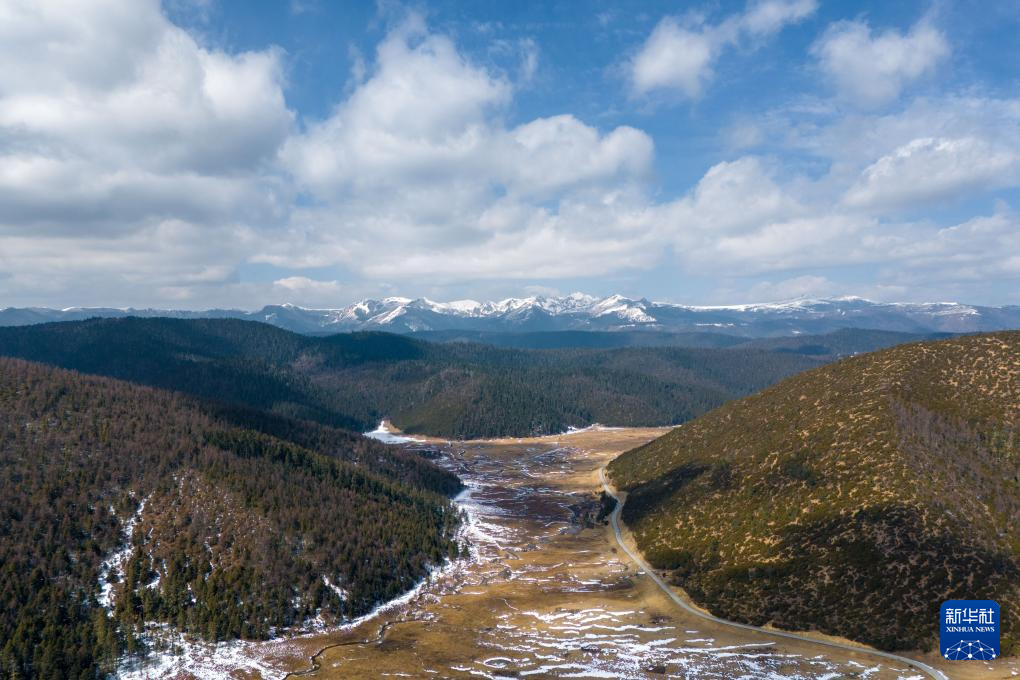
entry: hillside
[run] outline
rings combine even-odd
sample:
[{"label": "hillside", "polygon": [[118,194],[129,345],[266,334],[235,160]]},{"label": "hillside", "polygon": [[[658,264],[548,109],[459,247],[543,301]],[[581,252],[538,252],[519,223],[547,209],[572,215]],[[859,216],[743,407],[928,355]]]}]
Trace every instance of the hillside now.
[{"label": "hillside", "polygon": [[1004,612],[1004,651],[1020,652],[1020,436],[1020,333],[1010,332],[907,345],[845,360],[797,375],[755,395],[727,404],[647,445],[623,454],[608,467],[614,483],[629,493],[622,515],[651,564],[666,571],[700,604],[726,618],[793,629],[812,628],[890,649],[927,649],[937,641],[939,605],[946,599],[996,599]]},{"label": "hillside", "polygon": [[120,653],[141,651],[152,638],[147,624],[164,623],[203,639],[259,638],[317,617],[329,622],[357,615],[411,587],[431,567],[458,550],[451,537],[458,519],[452,505],[436,491],[452,493],[460,488],[457,479],[411,454],[394,454],[382,446],[345,433],[242,410],[214,409],[185,396],[11,359],[0,359],[0,661],[4,677],[93,677],[110,670]]},{"label": "hillside", "polygon": [[318,337],[298,335],[265,324],[228,319],[183,320],[126,318],[45,324],[0,329],[0,354],[185,392],[204,398],[349,429],[369,429],[386,416],[404,430],[461,438],[552,433],[597,422],[616,425],[656,425],[682,423],[733,398],[753,392],[801,370],[818,365],[818,359],[793,353],[756,350],[657,348],[521,350],[466,343],[437,344],[385,333],[357,333]]},{"label": "hillside", "polygon": [[734,347],[793,353],[816,357],[820,359],[833,360],[917,341],[946,339],[953,336],[948,333],[913,333],[855,328],[845,328],[819,335],[800,335],[752,339]]},{"label": "hillside", "polygon": [[411,337],[434,342],[471,342],[523,349],[560,349],[565,348],[610,349],[633,347],[668,347],[753,349],[794,353],[829,360],[921,340],[942,339],[951,335],[943,333],[911,333],[855,328],[845,328],[816,335],[799,335],[750,339],[735,335],[707,332],[674,333],[658,331],[553,331],[526,333],[508,333],[469,331],[427,331],[411,333]]},{"label": "hillside", "polygon": [[738,336],[707,332],[674,333],[662,331],[604,331],[582,330],[521,332],[501,332],[458,330],[442,330],[438,331],[424,331],[409,333],[410,337],[433,342],[469,342],[521,349],[561,349],[566,348],[615,349],[629,347],[663,347],[718,348],[731,347],[745,343],[748,339]]}]

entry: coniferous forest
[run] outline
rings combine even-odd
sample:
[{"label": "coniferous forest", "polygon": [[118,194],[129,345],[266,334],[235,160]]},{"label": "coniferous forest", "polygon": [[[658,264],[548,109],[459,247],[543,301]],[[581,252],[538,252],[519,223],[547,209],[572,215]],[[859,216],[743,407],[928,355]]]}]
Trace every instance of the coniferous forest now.
[{"label": "coniferous forest", "polygon": [[327,622],[358,615],[408,589],[434,565],[458,551],[452,536],[458,517],[446,497],[460,488],[457,479],[414,454],[390,452],[385,446],[328,427],[296,422],[246,409],[205,403],[186,396],[17,360],[0,359],[0,663],[3,678],[95,678],[112,669],[118,655],[145,652],[144,621],[170,624],[177,632],[207,640],[265,637],[318,616]]},{"label": "coniferous forest", "polygon": [[[775,348],[642,347],[526,349],[461,342],[435,343],[381,332],[308,337],[260,323],[225,319],[182,320],[125,318],[0,328],[0,358],[0,377],[0,665],[3,677],[94,678],[108,672],[124,654],[142,654],[167,636],[146,634],[156,624],[175,635],[205,640],[263,639],[319,618],[326,623],[356,616],[412,587],[432,566],[459,552],[453,534],[458,518],[448,498],[462,489],[459,479],[419,455],[379,444],[351,431],[371,428],[384,415],[406,430],[462,438],[550,433],[594,422],[618,425],[661,425],[688,421],[736,396],[760,389],[792,374],[836,357],[778,343]],[[825,339],[831,345],[885,341],[855,336]]]},{"label": "coniferous forest", "polygon": [[342,428],[365,430],[386,416],[405,431],[459,438],[547,434],[593,423],[643,426],[676,424],[690,420],[735,397],[746,395],[834,357],[748,348],[629,347],[614,349],[561,348],[546,350],[517,349],[472,343],[433,343],[386,333],[353,333],[311,338],[261,323],[228,319],[125,318],[44,324],[0,329],[0,353],[187,393],[201,397]]}]

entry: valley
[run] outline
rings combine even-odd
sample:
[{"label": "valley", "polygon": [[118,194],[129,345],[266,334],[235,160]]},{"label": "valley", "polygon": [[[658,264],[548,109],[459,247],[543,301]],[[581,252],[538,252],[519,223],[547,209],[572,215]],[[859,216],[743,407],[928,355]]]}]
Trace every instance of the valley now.
[{"label": "valley", "polygon": [[[617,455],[662,435],[663,429],[592,428],[560,436],[460,442],[418,439],[404,445],[436,449],[440,466],[457,473],[468,487],[456,500],[465,518],[458,539],[468,546],[467,555],[434,572],[425,583],[393,605],[349,625],[286,640],[228,643],[212,654],[207,647],[194,647],[181,657],[154,657],[154,664],[121,675],[131,680],[158,676],[212,678],[538,677],[639,678],[925,678],[916,668],[860,650],[839,649],[705,620],[680,608],[620,548],[607,524],[590,521],[598,511],[599,470]],[[1019,663],[1008,659],[992,663],[951,665],[951,678],[1009,678],[1020,671]],[[939,666],[929,655],[923,661]]]},{"label": "valley", "polygon": [[[424,432],[453,439],[550,434],[595,422],[631,426],[655,426],[685,422],[734,398],[754,392],[826,360],[814,354],[746,348],[626,347],[602,350],[574,347],[544,350],[505,348],[473,343],[433,343],[391,333],[369,332],[310,337],[255,322],[230,319],[158,319],[126,318],[0,328],[0,354],[190,394],[201,399],[359,432],[389,417],[407,432]],[[866,338],[850,345],[871,346]],[[228,416],[237,420],[236,407]]]},{"label": "valley", "polygon": [[468,2],[464,0],[0,0],[0,680],[288,680],[576,678],[626,680],[1020,680],[1020,94],[1020,2],[757,0],[671,2]]}]

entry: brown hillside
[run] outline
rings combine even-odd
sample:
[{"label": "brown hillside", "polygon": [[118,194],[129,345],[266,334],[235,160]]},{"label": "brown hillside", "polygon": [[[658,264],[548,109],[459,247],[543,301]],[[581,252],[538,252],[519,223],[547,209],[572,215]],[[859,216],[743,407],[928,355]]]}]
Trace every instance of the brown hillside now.
[{"label": "brown hillside", "polygon": [[947,598],[998,599],[1004,615],[1004,650],[1017,651],[1020,562],[1020,332],[1009,332],[906,345],[842,361],[792,377],[754,396],[732,402],[616,459],[609,468],[614,482],[631,493],[622,514],[653,565],[668,570],[696,601],[726,618],[796,629],[813,628],[891,649],[927,648],[937,639],[939,605]]}]

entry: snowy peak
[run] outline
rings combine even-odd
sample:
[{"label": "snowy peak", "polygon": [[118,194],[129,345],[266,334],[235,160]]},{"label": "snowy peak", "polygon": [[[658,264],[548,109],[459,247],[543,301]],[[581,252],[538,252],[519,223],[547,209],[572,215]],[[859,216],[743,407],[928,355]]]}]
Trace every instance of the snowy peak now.
[{"label": "snowy peak", "polygon": [[613,295],[601,298],[578,292],[562,296],[535,295],[491,301],[467,299],[443,302],[427,298],[389,297],[380,300],[366,299],[341,308],[309,309],[289,304],[271,305],[252,313],[236,310],[185,311],[71,307],[61,310],[30,308],[0,310],[0,325],[17,325],[98,317],[165,316],[180,318],[239,318],[269,323],[296,332],[316,334],[364,330],[376,330],[400,333],[436,331],[530,332],[568,330],[640,330],[674,332],[716,332],[751,337],[823,333],[848,327],[910,332],[972,332],[1020,328],[1020,307],[990,307],[947,302],[877,302],[854,296],[827,298],[800,298],[786,301],[731,305],[686,305]]},{"label": "snowy peak", "polygon": [[591,314],[596,317],[612,316],[630,324],[657,324],[657,319],[646,311],[649,305],[647,300],[642,299],[637,301],[618,295],[612,295],[592,305],[590,309]]},{"label": "snowy peak", "polygon": [[1020,327],[1020,309],[1013,307],[981,307],[950,302],[914,303],[884,303],[853,296],[830,298],[801,298],[787,301],[715,306],[684,305],[631,298],[617,294],[600,298],[580,293],[562,296],[529,296],[482,302],[471,300],[439,302],[424,298],[388,298],[381,301],[364,301],[336,313],[322,326],[337,330],[377,329],[398,332],[453,330],[508,331],[645,329],[677,332],[712,331],[751,336],[785,335],[824,332],[849,327],[916,332],[965,332]]}]

